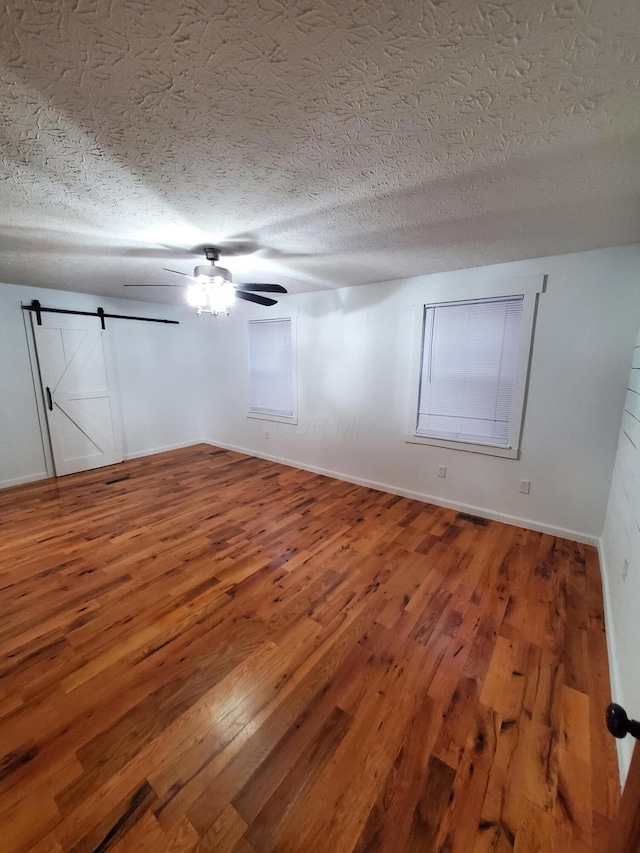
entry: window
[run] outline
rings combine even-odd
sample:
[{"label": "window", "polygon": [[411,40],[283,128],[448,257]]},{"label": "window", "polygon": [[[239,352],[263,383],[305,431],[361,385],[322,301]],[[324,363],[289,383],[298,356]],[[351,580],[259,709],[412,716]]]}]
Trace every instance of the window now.
[{"label": "window", "polygon": [[269,420],[295,422],[297,418],[297,408],[295,380],[294,341],[294,325],[291,318],[249,321],[249,416]]},{"label": "window", "polygon": [[417,405],[414,399],[412,434],[406,440],[418,443],[427,443],[514,458],[518,452],[537,292],[542,291],[542,281],[538,277],[535,282],[523,280],[523,291],[449,301],[432,301],[421,306],[420,352],[417,381]]}]

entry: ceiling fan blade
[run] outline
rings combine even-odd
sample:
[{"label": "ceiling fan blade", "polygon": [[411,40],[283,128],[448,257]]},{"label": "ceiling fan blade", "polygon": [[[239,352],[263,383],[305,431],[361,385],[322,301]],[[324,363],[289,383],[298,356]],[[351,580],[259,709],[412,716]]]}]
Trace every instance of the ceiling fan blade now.
[{"label": "ceiling fan blade", "polygon": [[176,274],[188,277],[189,278],[194,278],[191,275],[178,271],[166,268],[163,268],[164,271],[167,271]]},{"label": "ceiling fan blade", "polygon": [[169,287],[174,288],[172,287],[184,288],[189,285],[183,284],[123,284],[124,287]]},{"label": "ceiling fan blade", "polygon": [[237,298],[247,301],[253,302],[265,306],[271,306],[277,304],[277,300],[276,300],[246,292],[240,291],[236,291]]},{"label": "ceiling fan blade", "polygon": [[234,285],[236,291],[270,292],[275,293],[287,293],[287,290],[283,286],[275,284],[257,283],[243,283]]}]

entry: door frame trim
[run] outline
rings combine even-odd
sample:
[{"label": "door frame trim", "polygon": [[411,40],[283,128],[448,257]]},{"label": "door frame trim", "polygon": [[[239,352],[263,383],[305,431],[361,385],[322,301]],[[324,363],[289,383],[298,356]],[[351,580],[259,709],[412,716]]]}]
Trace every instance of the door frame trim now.
[{"label": "door frame trim", "polygon": [[51,442],[45,408],[45,402],[42,382],[38,363],[35,339],[31,318],[33,314],[27,311],[23,311],[23,315],[34,395],[39,425],[47,478],[55,478],[55,472]]}]

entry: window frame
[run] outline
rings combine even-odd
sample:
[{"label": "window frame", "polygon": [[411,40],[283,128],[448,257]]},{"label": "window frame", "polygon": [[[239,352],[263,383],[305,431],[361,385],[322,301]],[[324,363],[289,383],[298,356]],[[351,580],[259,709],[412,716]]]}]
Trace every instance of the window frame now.
[{"label": "window frame", "polygon": [[[248,385],[247,390],[248,403],[246,416],[252,419],[292,424],[296,425],[298,421],[298,376],[297,353],[297,324],[295,316],[288,315],[284,316],[252,318],[247,321],[247,381]],[[290,322],[291,334],[291,363],[292,385],[292,402],[293,412],[292,416],[259,412],[251,410],[251,355],[251,323],[264,323],[284,320]]]},{"label": "window frame", "polygon": [[[406,443],[428,445],[512,459],[518,458],[520,451],[538,298],[538,294],[544,291],[545,275],[535,275],[456,287],[438,291],[428,295],[420,304],[413,305],[413,337],[409,426],[405,439]],[[523,304],[520,337],[508,443],[504,446],[456,439],[448,439],[421,435],[416,433],[417,425],[421,375],[424,313],[425,307],[444,303],[461,302],[506,297],[523,295]]]}]

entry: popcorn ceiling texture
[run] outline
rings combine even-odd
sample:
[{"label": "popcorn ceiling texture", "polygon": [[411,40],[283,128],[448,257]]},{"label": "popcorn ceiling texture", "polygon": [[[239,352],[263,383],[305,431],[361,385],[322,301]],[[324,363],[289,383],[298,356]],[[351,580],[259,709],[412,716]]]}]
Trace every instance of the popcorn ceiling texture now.
[{"label": "popcorn ceiling texture", "polygon": [[229,247],[236,255],[223,260],[239,280],[275,280],[302,291],[633,242],[640,238],[638,149],[640,63],[638,54],[640,7],[636,0],[438,0],[292,0],[234,0],[230,3],[189,0],[22,0],[8,3],[0,25],[0,281],[171,300],[172,289],[123,291],[123,282],[173,282],[163,265],[191,271],[191,249],[210,242]]}]

